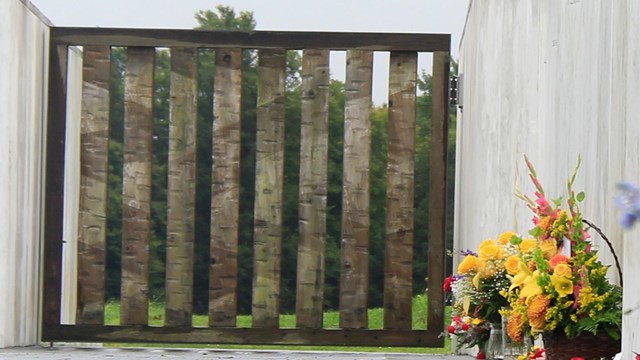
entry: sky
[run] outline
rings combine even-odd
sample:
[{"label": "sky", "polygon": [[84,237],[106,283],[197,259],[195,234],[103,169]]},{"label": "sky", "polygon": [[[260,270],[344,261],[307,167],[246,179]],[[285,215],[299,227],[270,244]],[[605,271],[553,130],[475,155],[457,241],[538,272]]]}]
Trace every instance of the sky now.
[{"label": "sky", "polygon": [[[452,37],[452,57],[458,60],[458,48],[467,12],[468,0],[323,0],[319,1],[297,0],[227,0],[216,1],[204,0],[30,0],[34,5],[57,26],[81,26],[155,28],[192,28],[197,25],[193,14],[199,10],[215,9],[217,5],[231,6],[238,13],[242,11],[252,11],[257,24],[256,30],[317,31],[428,33],[449,33]],[[377,106],[387,101],[388,53],[376,53],[374,59],[373,98]],[[331,72],[333,78],[344,81],[344,53],[336,52],[331,55]],[[431,59],[430,54],[419,54],[418,72],[430,73]]]}]

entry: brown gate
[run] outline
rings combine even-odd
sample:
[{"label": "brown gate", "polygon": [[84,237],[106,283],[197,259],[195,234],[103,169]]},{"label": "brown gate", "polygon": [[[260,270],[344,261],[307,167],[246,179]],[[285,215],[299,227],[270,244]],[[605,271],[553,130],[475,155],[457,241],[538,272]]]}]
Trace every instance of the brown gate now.
[{"label": "brown gate", "polygon": [[[271,32],[218,32],[181,30],[87,28],[51,28],[47,145],[43,325],[42,341],[135,342],[322,345],[443,346],[444,317],[445,207],[450,35],[430,34]],[[170,150],[169,157],[165,326],[148,326],[151,160],[154,54],[157,47],[169,47],[171,56]],[[215,69],[212,138],[211,228],[209,278],[209,327],[192,326],[193,227],[195,207],[195,147],[198,51],[201,47],[215,49]],[[390,52],[388,124],[388,148],[384,299],[384,329],[368,330],[367,307],[370,210],[370,179],[372,54],[376,51]],[[302,50],[302,105],[300,142],[299,227],[295,328],[279,328],[279,303],[281,247],[286,59],[287,50]],[[108,172],[110,47],[127,47],[123,189],[121,326],[104,326],[105,286],[106,181]],[[61,325],[61,285],[64,186],[67,47],[83,46],[83,74],[81,140],[81,179],[79,219],[77,324]],[[343,155],[340,284],[340,329],[323,329],[323,292],[325,272],[327,189],[327,155],[328,127],[329,52],[333,50],[347,50]],[[241,93],[243,48],[258,50],[254,248],[252,328],[237,328],[238,219]],[[415,180],[429,183],[428,238],[414,240],[428,243],[428,311],[426,331],[412,329],[413,192]],[[416,63],[419,52],[433,52],[432,122],[428,179],[415,179]]]}]

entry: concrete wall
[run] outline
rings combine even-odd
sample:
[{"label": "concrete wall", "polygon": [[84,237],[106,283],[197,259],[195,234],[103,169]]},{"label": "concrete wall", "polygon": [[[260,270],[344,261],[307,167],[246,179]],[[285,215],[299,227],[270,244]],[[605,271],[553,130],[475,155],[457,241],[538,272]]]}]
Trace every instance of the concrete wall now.
[{"label": "concrete wall", "polygon": [[[41,274],[45,132],[49,28],[50,22],[26,0],[2,0],[0,7],[0,155],[0,229],[0,347],[30,345],[37,344],[39,340],[41,295]],[[74,220],[77,210],[65,218],[65,235],[67,241],[75,241],[77,224]],[[70,65],[69,81],[79,83],[79,53],[75,51],[70,54]],[[78,189],[77,162],[70,162],[66,171],[69,188]],[[70,123],[70,129],[78,131],[77,118]],[[71,138],[68,142],[71,147],[77,146],[78,141]],[[71,190],[66,200],[69,205],[73,206]],[[66,298],[66,305],[76,301]],[[71,96],[79,99],[77,90]]]},{"label": "concrete wall", "polygon": [[[624,233],[618,222],[619,214],[614,204],[615,184],[622,180],[640,181],[640,62],[640,44],[635,40],[640,32],[640,4],[629,0],[604,1],[556,0],[470,0],[470,8],[460,49],[460,71],[463,75],[462,108],[458,122],[455,240],[456,249],[475,248],[485,237],[494,237],[506,230],[524,232],[531,227],[531,214],[513,194],[517,183],[526,194],[534,192],[522,157],[526,153],[534,164],[548,195],[553,198],[566,194],[566,183],[580,154],[583,161],[574,189],[586,191],[586,199],[581,207],[585,216],[600,226],[614,243],[618,255],[623,259],[625,286],[624,305],[626,309],[640,303],[640,292],[633,287],[640,276],[640,263],[633,256],[640,254],[640,229]],[[632,350],[640,352],[640,310],[624,317],[623,358],[629,358]],[[599,244],[602,261],[614,264],[605,244]],[[616,271],[610,271],[612,278],[616,278]]]}]

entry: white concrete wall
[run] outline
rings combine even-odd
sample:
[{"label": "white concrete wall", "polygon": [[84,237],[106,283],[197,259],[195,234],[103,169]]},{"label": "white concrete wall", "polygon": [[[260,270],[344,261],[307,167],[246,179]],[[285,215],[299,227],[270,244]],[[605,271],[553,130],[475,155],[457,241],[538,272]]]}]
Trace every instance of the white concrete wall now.
[{"label": "white concrete wall", "polygon": [[[457,249],[474,248],[486,237],[494,237],[506,230],[524,232],[531,227],[531,213],[513,194],[517,183],[526,194],[534,192],[522,157],[526,153],[534,164],[548,195],[553,198],[566,194],[566,183],[580,154],[583,161],[574,189],[587,192],[582,208],[585,217],[599,225],[614,243],[618,255],[623,259],[625,287],[624,304],[626,309],[640,302],[640,292],[635,289],[640,273],[640,264],[635,257],[640,253],[640,230],[624,233],[618,222],[619,214],[614,204],[615,184],[622,180],[640,181],[640,44],[636,40],[640,30],[640,4],[629,0],[601,1],[558,0],[472,0],[460,49],[460,71],[463,75],[462,110],[458,119],[456,205],[454,242]],[[624,317],[623,359],[630,358],[632,349],[640,353],[640,310]],[[614,264],[605,244],[600,243],[600,255],[604,262]],[[615,280],[616,271],[609,273]]]},{"label": "white concrete wall", "polygon": [[[44,163],[48,52],[50,22],[26,0],[1,0],[0,5],[0,152],[0,242],[0,337],[0,348],[38,344],[40,332],[42,231],[44,188]],[[73,206],[73,199],[79,183],[78,161],[67,163],[67,188],[76,190],[67,192],[65,200],[70,211]],[[77,232],[77,199],[76,208],[65,216],[65,240],[74,243]],[[79,88],[80,60],[78,51],[72,51],[70,57],[69,81]],[[71,122],[68,130],[79,132],[79,110],[70,109]],[[80,147],[73,134],[69,136],[68,149],[74,149]],[[79,99],[79,91],[71,90],[71,98]],[[69,303],[74,300],[67,297],[64,302],[69,314]],[[70,101],[76,105],[80,101]]]}]

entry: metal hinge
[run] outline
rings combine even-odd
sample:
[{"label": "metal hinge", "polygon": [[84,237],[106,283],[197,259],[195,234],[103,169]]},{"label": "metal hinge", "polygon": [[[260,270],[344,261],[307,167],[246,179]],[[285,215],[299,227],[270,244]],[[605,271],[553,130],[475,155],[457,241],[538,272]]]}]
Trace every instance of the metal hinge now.
[{"label": "metal hinge", "polygon": [[460,91],[462,90],[462,75],[457,76],[453,75],[450,79],[450,86],[449,101],[451,105],[457,105],[462,110],[462,102],[461,95]]},{"label": "metal hinge", "polygon": [[449,101],[450,105],[458,105],[457,88],[458,77],[454,75],[450,78]]}]

